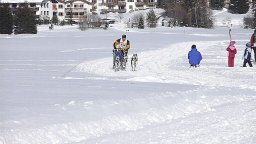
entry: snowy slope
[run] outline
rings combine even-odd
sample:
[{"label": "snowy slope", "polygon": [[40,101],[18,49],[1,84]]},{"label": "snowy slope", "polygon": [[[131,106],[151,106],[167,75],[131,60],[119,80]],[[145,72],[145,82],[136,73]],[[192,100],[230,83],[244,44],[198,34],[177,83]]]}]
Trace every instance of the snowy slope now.
[{"label": "snowy slope", "polygon": [[248,14],[233,14],[229,13],[227,9],[225,8],[222,9],[224,10],[213,10],[213,18],[215,27],[220,27],[218,26],[224,27],[228,27],[226,26],[230,27],[232,24],[232,28],[233,27],[243,28],[243,18]]},{"label": "snowy slope", "polygon": [[[147,28],[143,30],[133,29],[128,30],[121,25],[117,24],[108,30],[90,30],[82,32],[75,27],[57,27],[53,30],[48,30],[46,26],[40,27],[38,35],[0,35],[0,96],[0,143],[7,144],[94,144],[168,144],[172,143],[183,144],[256,144],[256,108],[255,63],[253,68],[242,68],[242,56],[245,44],[249,39],[252,30],[245,30],[237,28],[232,29],[232,39],[236,40],[238,53],[236,56],[234,68],[227,68],[227,54],[225,50],[229,41],[228,28],[224,27],[213,29],[173,28],[159,27],[155,29]],[[128,58],[134,53],[138,53],[139,59],[138,70],[134,72],[130,70],[115,72],[111,69],[112,65],[112,45],[115,39],[119,38],[124,32],[132,43]],[[192,44],[196,44],[203,56],[203,60],[199,68],[189,68],[187,54]]]}]

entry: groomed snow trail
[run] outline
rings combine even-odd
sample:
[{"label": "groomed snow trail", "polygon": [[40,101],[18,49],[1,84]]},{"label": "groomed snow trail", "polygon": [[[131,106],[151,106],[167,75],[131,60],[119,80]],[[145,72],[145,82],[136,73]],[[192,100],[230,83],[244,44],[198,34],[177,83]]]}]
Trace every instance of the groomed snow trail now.
[{"label": "groomed snow trail", "polygon": [[[137,69],[135,72],[131,71],[130,63],[130,59],[128,59],[128,63],[127,70],[125,71],[114,72],[112,68],[112,57],[102,59],[93,61],[88,61],[78,65],[77,70],[78,71],[89,73],[98,76],[102,77],[106,77],[110,79],[116,79],[124,81],[156,82],[165,83],[169,83],[190,84],[208,86],[220,86],[233,87],[248,88],[256,90],[256,85],[253,84],[256,78],[253,74],[255,70],[254,68],[242,68],[238,67],[234,68],[227,68],[227,53],[223,52],[228,44],[227,41],[206,41],[202,42],[198,41],[199,42],[187,42],[174,44],[160,50],[156,50],[138,53],[139,61]],[[189,51],[192,44],[198,44],[198,50],[202,53],[203,57],[200,68],[189,68],[187,57],[187,52]],[[238,54],[235,62],[236,64],[243,62],[238,58],[243,56],[242,54]],[[238,79],[235,77],[242,77],[246,78],[246,83],[242,84],[245,79]],[[238,85],[234,85],[237,83]]]},{"label": "groomed snow trail", "polygon": [[[227,56],[224,52],[228,41],[208,41],[200,42],[189,42],[173,44],[163,49],[139,53],[139,64],[137,72],[132,72],[129,68],[125,71],[115,72],[111,69],[111,57],[93,61],[85,62],[77,67],[78,71],[89,73],[97,76],[124,81],[154,82],[159,83],[173,83],[198,85],[196,89],[179,93],[175,96],[175,94],[170,94],[171,97],[180,98],[184,95],[184,102],[175,102],[174,106],[171,103],[172,100],[164,99],[170,103],[163,106],[163,102],[155,101],[162,104],[162,106],[157,106],[156,111],[152,108],[146,116],[150,116],[153,122],[143,121],[143,125],[136,125],[136,129],[129,129],[122,132],[118,132],[88,141],[84,141],[81,143],[120,143],[124,144],[135,143],[147,144],[159,143],[163,143],[167,144],[172,143],[197,144],[204,143],[214,144],[219,143],[228,143],[232,144],[249,143],[251,144],[256,142],[256,122],[256,115],[254,114],[256,111],[256,99],[255,95],[256,87],[254,84],[255,78],[255,68],[230,68],[226,67]],[[200,68],[188,68],[187,59],[187,53],[190,49],[190,46],[196,43],[199,47],[198,48],[203,55],[203,60]],[[124,121],[128,127],[135,124],[139,118],[131,114],[132,121]],[[236,59],[236,63],[241,63],[241,60]],[[176,116],[175,113],[182,114],[181,116]],[[242,57],[240,53],[236,57]],[[254,93],[249,96],[247,93]]]}]

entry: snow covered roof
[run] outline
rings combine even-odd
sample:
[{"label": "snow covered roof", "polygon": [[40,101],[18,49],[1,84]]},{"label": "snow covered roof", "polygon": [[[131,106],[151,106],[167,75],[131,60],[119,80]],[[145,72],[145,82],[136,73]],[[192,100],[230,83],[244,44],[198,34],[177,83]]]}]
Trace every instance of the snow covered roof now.
[{"label": "snow covered roof", "polygon": [[0,0],[1,3],[22,3],[26,2],[31,3],[40,3],[44,0]]}]

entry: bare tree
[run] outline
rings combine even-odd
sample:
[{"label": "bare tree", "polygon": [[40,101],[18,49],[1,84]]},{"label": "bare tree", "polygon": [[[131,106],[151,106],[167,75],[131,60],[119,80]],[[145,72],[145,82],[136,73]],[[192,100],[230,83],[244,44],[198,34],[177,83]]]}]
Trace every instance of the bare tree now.
[{"label": "bare tree", "polygon": [[211,12],[211,11],[208,7],[207,2],[208,4],[208,0],[163,0],[161,3],[166,10],[169,17],[173,18],[176,24],[180,25],[181,26],[186,26],[201,27],[205,27],[209,28],[212,27]]},{"label": "bare tree", "polygon": [[100,28],[102,26],[103,22],[102,22],[100,17],[97,15],[88,14],[84,16],[85,17],[80,18],[79,27],[80,28],[78,29],[85,30],[89,28]]}]

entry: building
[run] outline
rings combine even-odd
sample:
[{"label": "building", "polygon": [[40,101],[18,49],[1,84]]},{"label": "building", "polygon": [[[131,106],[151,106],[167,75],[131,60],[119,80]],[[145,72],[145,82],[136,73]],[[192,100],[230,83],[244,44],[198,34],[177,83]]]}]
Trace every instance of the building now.
[{"label": "building", "polygon": [[[156,8],[157,2],[157,0],[26,0],[28,4],[29,8],[33,9],[33,10],[37,17],[38,18],[42,20],[48,20],[50,21],[55,16],[57,17],[59,21],[69,20],[71,19],[74,21],[78,21],[85,16],[90,13],[94,13],[99,14],[111,12],[126,13],[133,11],[140,10],[142,10],[150,8]],[[1,3],[8,3],[12,11],[14,15],[18,7],[24,5],[25,1],[25,0],[0,0]]]},{"label": "building", "polygon": [[[57,17],[59,21],[67,20],[72,18],[72,20],[77,21],[84,16],[89,13],[91,13],[96,9],[93,9],[93,2],[91,1],[92,2],[85,0],[27,0],[26,3],[28,3],[29,8],[33,9],[34,12],[37,17],[38,18],[42,20],[51,20],[55,16]],[[17,0],[14,2],[11,0],[1,0],[1,3],[5,3],[10,5],[9,6],[14,14],[18,7],[19,7],[25,4],[24,0]]]},{"label": "building", "polygon": [[57,14],[57,10],[56,5],[58,2],[57,0],[43,0],[41,3],[39,10],[40,12],[40,19],[42,19],[51,20],[53,17],[54,16],[58,15]]},{"label": "building", "polygon": [[98,14],[111,12],[126,13],[133,11],[140,10],[142,10],[150,8],[156,8],[157,4],[157,1],[155,0],[98,0],[96,4],[96,13],[98,13]]},{"label": "building", "polygon": [[92,3],[88,1],[84,0],[71,0],[67,1],[61,0],[43,0],[41,4],[40,13],[40,18],[43,19],[47,19],[51,20],[55,15],[57,17],[59,21],[68,20],[72,19],[74,21],[79,21],[79,19],[84,17],[84,16],[92,11]]},{"label": "building", "polygon": [[90,2],[91,1],[81,0],[69,0],[71,1],[66,1],[65,4],[65,19],[69,19],[71,18],[75,21],[80,21],[78,20],[82,18],[86,15],[92,12],[93,10],[93,6],[92,1]]},{"label": "building", "polygon": [[[24,0],[14,0],[16,1],[8,0],[0,0],[1,3],[9,4],[9,8],[10,7],[13,14],[15,14],[15,13],[19,7],[21,7],[25,5],[25,4]],[[28,7],[32,9],[36,16],[39,17],[40,13],[39,9],[41,4],[42,0],[33,0],[33,2],[28,2]]]}]

